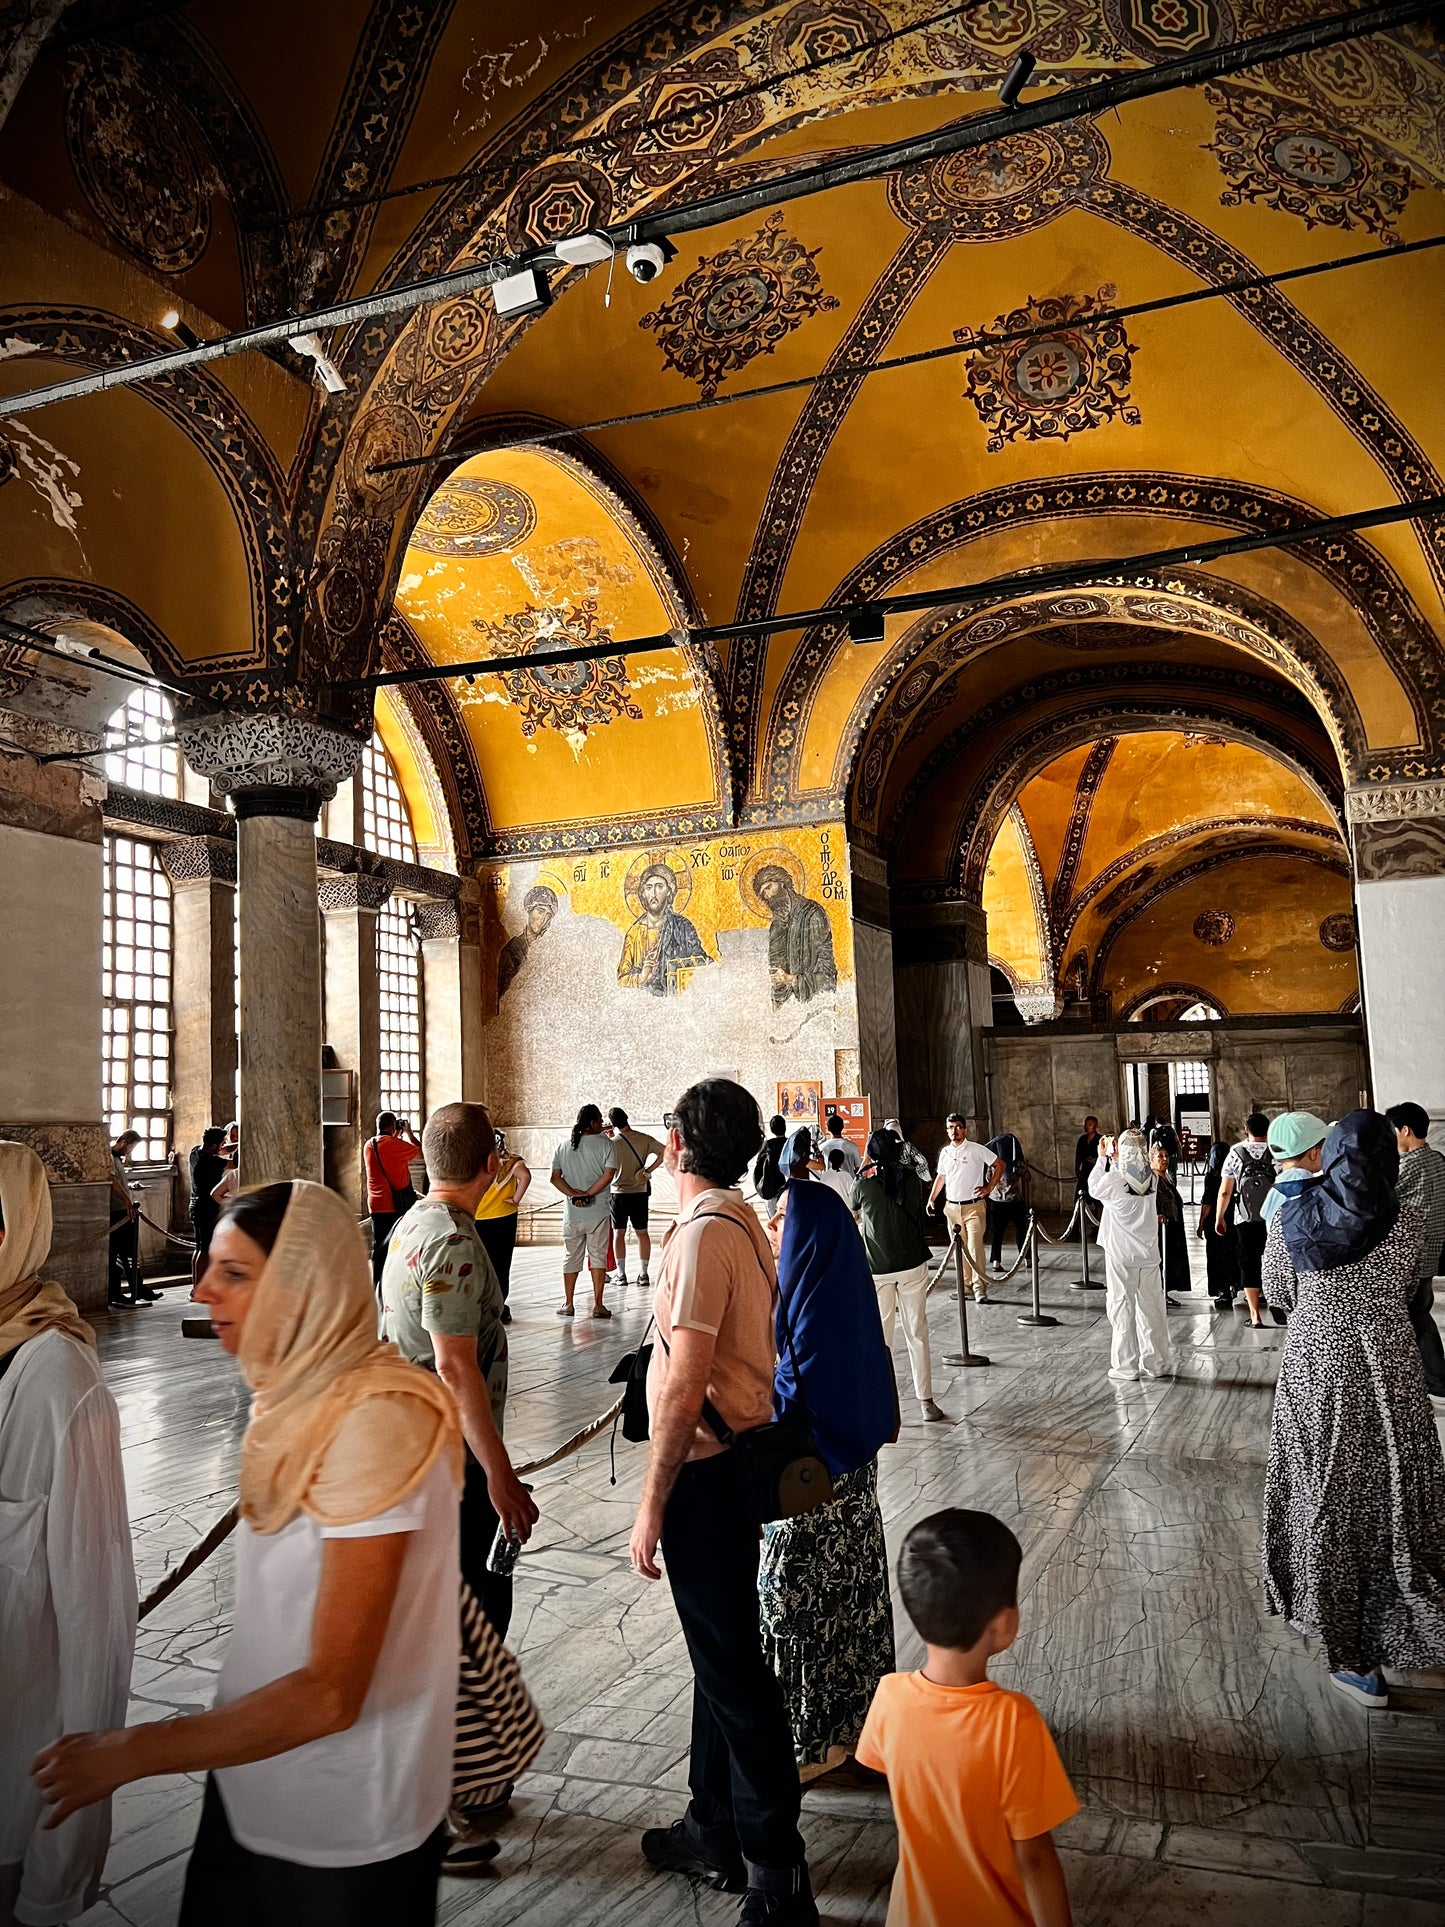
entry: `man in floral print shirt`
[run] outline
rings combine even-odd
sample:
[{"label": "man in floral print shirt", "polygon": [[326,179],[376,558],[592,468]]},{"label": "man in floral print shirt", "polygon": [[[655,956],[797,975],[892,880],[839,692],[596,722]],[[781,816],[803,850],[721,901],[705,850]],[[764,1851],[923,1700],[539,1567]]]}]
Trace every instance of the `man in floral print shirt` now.
[{"label": "man in floral print shirt", "polygon": [[500,1637],[505,1637],[512,1610],[512,1580],[486,1571],[487,1556],[500,1519],[511,1533],[525,1541],[538,1514],[529,1494],[516,1478],[502,1436],[507,1386],[508,1351],[500,1284],[475,1229],[475,1210],[497,1170],[495,1134],[486,1108],[473,1102],[441,1106],[428,1121],[421,1140],[430,1189],[396,1225],[390,1240],[381,1282],[381,1331],[412,1363],[436,1371],[455,1397],[467,1449],[461,1508],[460,1557],[462,1574]]}]

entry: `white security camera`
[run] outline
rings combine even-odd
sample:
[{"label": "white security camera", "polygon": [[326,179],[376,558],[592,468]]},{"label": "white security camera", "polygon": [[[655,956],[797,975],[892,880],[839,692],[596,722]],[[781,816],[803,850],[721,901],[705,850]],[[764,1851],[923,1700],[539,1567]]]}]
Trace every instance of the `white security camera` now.
[{"label": "white security camera", "polygon": [[645,284],[654,280],[668,262],[675,258],[677,250],[665,237],[656,241],[633,244],[626,249],[625,262],[628,271],[637,282]]}]

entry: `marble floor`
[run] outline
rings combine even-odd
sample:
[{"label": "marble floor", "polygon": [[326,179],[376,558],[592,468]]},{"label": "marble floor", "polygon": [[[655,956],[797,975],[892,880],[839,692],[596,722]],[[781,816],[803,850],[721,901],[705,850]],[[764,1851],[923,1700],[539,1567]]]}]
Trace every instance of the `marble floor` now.
[{"label": "marble floor", "polygon": [[[989,1368],[939,1374],[937,1392],[951,1426],[910,1423],[882,1457],[880,1489],[891,1551],[917,1517],[950,1502],[985,1507],[1007,1520],[1025,1545],[1022,1637],[996,1676],[1031,1693],[1051,1724],[1084,1808],[1059,1836],[1080,1927],[1270,1922],[1272,1927],[1417,1927],[1445,1920],[1445,1674],[1401,1683],[1388,1713],[1368,1715],[1338,1698],[1303,1641],[1262,1616],[1255,1574],[1259,1506],[1280,1331],[1250,1332],[1242,1315],[1211,1315],[1202,1296],[1169,1315],[1179,1373],[1170,1383],[1116,1386],[1107,1379],[1102,1294],[1070,1291],[1078,1256],[1064,1251],[1045,1262],[1042,1295],[1058,1326],[1024,1328],[1011,1301],[971,1311],[972,1343],[992,1358]],[[631,1572],[625,1553],[645,1450],[618,1441],[615,1484],[605,1438],[535,1480],[543,1521],[520,1565],[512,1638],[549,1731],[537,1768],[522,1781],[491,1877],[443,1884],[440,1918],[452,1927],[568,1927],[730,1922],[738,1902],[653,1873],[638,1858],[637,1830],[684,1807],[690,1678],[665,1585],[649,1587]],[[214,1344],[180,1336],[181,1293],[150,1309],[101,1318],[101,1351],[121,1410],[139,1578],[145,1592],[230,1502],[245,1400],[234,1368]],[[642,1335],[646,1294],[634,1287],[612,1323],[557,1321],[559,1251],[545,1246],[518,1253],[508,1435],[517,1460],[541,1454],[606,1405],[610,1365]],[[185,1778],[137,1785],[119,1796],[103,1894],[85,1927],[171,1927],[201,1788]],[[149,1720],[208,1704],[232,1612],[230,1561],[225,1548],[141,1626],[132,1717]],[[882,1922],[896,1848],[886,1794],[821,1784],[806,1793],[803,1817],[822,1914],[829,1923]],[[935,1357],[954,1347],[958,1308],[942,1287],[931,1302]],[[899,1609],[900,1665],[921,1656]]]}]

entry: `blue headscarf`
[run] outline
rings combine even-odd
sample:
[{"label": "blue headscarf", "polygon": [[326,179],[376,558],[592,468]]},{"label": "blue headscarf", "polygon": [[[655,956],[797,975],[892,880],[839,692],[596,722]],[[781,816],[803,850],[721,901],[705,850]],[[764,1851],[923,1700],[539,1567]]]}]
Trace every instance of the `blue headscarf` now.
[{"label": "blue headscarf", "polygon": [[[775,1379],[775,1405],[780,1415],[804,1405],[810,1416],[821,1457],[835,1477],[858,1469],[873,1459],[881,1445],[897,1435],[898,1409],[891,1357],[885,1344],[877,1297],[862,1241],[842,1198],[828,1185],[794,1181],[789,1184],[778,1276],[780,1302],[777,1323],[778,1362]],[[783,1312],[793,1341],[790,1349]]]},{"label": "blue headscarf", "polygon": [[800,1126],[788,1136],[780,1162],[784,1178],[788,1178],[795,1163],[806,1165],[815,1157],[816,1153],[812,1131],[808,1126]]},{"label": "blue headscarf", "polygon": [[1400,1210],[1395,1189],[1399,1167],[1398,1142],[1388,1118],[1372,1110],[1355,1110],[1334,1124],[1324,1142],[1321,1179],[1286,1197],[1278,1212],[1284,1240],[1297,1272],[1321,1272],[1358,1261],[1379,1245],[1393,1227]]}]

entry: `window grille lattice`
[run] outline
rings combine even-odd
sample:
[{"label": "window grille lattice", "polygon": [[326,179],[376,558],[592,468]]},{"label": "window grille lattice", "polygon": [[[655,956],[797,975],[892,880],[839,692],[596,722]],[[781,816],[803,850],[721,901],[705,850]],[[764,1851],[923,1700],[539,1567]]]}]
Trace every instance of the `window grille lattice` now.
[{"label": "window grille lattice", "polygon": [[1181,1096],[1188,1095],[1199,1095],[1207,1097],[1209,1093],[1209,1078],[1208,1065],[1203,1062],[1179,1062],[1174,1065],[1176,1094]]},{"label": "window grille lattice", "polygon": [[[423,1116],[422,1059],[422,1019],[420,962],[407,903],[392,900],[377,915],[377,954],[380,1014],[381,1108],[407,1117],[418,1130]],[[364,844],[369,850],[403,861],[416,862],[416,845],[407,807],[386,751],[376,737],[366,747],[360,771]]]},{"label": "window grille lattice", "polygon": [[129,1128],[140,1132],[142,1141],[134,1155],[141,1160],[163,1160],[170,1149],[172,1060],[172,923],[170,886],[152,845],[109,833],[104,844],[102,1003],[104,1107],[112,1139]]},{"label": "window grille lattice", "polygon": [[171,704],[162,692],[148,688],[138,688],[121,708],[112,715],[106,727],[105,773],[109,781],[153,795],[175,799],[182,796],[182,758],[179,750],[169,738],[174,734]]}]

